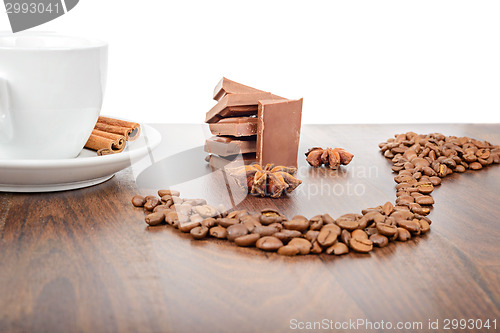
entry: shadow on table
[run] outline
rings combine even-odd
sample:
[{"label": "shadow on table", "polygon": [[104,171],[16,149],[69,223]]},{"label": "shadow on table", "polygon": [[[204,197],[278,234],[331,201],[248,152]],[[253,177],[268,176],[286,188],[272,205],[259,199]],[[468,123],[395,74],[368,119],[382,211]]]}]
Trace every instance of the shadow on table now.
[{"label": "shadow on table", "polygon": [[[212,167],[205,161],[206,153],[203,146],[180,152],[156,162],[144,170],[137,176],[136,183],[139,188],[170,188],[176,185],[190,181],[200,177],[208,175],[224,167],[224,164],[219,168]],[[233,155],[232,159],[228,159],[227,165],[242,155]]]}]

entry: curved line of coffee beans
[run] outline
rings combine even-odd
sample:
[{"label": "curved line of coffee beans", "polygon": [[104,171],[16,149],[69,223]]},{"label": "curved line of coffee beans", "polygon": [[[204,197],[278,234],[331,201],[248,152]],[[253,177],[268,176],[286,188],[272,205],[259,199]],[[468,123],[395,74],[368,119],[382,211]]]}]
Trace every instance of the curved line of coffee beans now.
[{"label": "curved line of coffee beans", "polygon": [[229,240],[242,247],[254,247],[266,251],[275,251],[283,255],[305,255],[311,253],[318,254],[323,253],[341,255],[353,250],[357,252],[366,253],[372,251],[374,246],[385,247],[392,241],[406,241],[413,237],[429,232],[431,221],[427,216],[434,201],[431,194],[435,187],[441,184],[442,178],[455,172],[464,172],[469,169],[478,170],[488,165],[500,163],[500,147],[466,137],[445,136],[438,133],[424,135],[408,132],[389,139],[379,145],[385,157],[393,160],[392,170],[398,173],[394,178],[397,184],[395,205],[389,202],[377,207],[364,209],[361,214],[345,214],[336,219],[327,214],[317,215],[309,219],[300,215],[295,216],[289,220],[280,212],[272,209],[265,209],[258,213],[252,213],[245,210],[226,212],[224,208],[211,206],[203,199],[182,199],[179,192],[171,190],[159,190],[157,196],[134,196],[131,201],[135,207],[144,207],[146,214],[145,221],[150,227],[166,223],[182,231],[191,234],[194,239],[203,239],[209,237]]}]

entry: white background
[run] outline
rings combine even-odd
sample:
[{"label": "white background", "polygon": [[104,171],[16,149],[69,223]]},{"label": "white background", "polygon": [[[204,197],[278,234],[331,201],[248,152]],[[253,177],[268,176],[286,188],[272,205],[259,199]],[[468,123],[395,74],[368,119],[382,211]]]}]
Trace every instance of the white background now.
[{"label": "white background", "polygon": [[[282,1],[275,0],[231,1],[101,0],[80,0],[79,4],[66,15],[32,30],[52,31],[100,38],[110,43],[108,85],[102,113],[143,122],[203,123],[205,112],[213,106],[212,90],[222,76],[289,98],[304,98],[303,123],[343,123],[500,122],[500,1],[405,1],[401,0],[389,1]],[[0,17],[0,30],[11,30],[3,8]]]}]

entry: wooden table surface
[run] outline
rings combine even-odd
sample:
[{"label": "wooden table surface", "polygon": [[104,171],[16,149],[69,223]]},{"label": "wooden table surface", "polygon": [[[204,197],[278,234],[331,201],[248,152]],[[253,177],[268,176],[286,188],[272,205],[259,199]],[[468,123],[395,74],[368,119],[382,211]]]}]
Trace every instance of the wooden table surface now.
[{"label": "wooden table surface", "polygon": [[[85,189],[57,193],[31,194],[0,193],[0,332],[286,332],[310,322],[320,321],[334,325],[344,324],[348,331],[371,332],[369,322],[373,325],[422,322],[422,329],[412,331],[444,331],[445,319],[467,319],[496,320],[500,325],[500,166],[495,165],[479,171],[452,175],[433,193],[436,203],[430,217],[433,222],[430,233],[404,243],[398,242],[368,254],[351,253],[345,256],[311,255],[300,257],[285,257],[252,249],[239,248],[229,242],[212,240],[195,241],[169,226],[149,227],[143,222],[143,211],[130,205],[130,198],[136,193],[151,194],[160,188],[169,187],[180,190],[183,197],[208,199],[209,203],[257,210],[268,206],[277,208],[290,217],[298,213],[309,217],[321,213],[330,213],[334,218],[349,212],[354,213],[395,199],[395,187],[389,161],[380,154],[377,144],[398,133],[413,131],[420,133],[441,132],[446,135],[468,136],[500,144],[500,125],[304,125],[299,154],[299,176],[304,182],[291,196],[281,199],[246,197],[231,186],[227,187],[223,173],[207,166],[200,146],[209,134],[205,125],[156,125],[163,136],[162,145],[144,160],[120,172],[106,183]],[[306,165],[304,151],[313,146],[342,146],[356,155],[353,162],[339,172],[312,169]],[[434,323],[438,320],[439,330],[428,329],[429,320]],[[345,325],[353,322],[364,324],[354,329]]]}]

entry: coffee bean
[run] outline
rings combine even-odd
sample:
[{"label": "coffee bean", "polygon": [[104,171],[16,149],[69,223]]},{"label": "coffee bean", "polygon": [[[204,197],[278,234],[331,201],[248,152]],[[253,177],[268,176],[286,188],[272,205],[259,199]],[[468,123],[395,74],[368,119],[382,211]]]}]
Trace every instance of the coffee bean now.
[{"label": "coffee bean", "polygon": [[492,155],[493,163],[495,164],[499,164],[500,162],[500,152],[498,153],[494,153],[496,154]]},{"label": "coffee bean", "polygon": [[254,224],[255,225],[262,225],[259,220],[259,217],[260,215],[256,217],[257,216],[249,215],[245,215],[239,218],[239,219],[241,223],[250,222]]},{"label": "coffee bean", "polygon": [[211,228],[217,225],[217,222],[215,218],[210,217],[205,219],[201,222],[201,225],[208,228]]},{"label": "coffee bean", "polygon": [[419,219],[419,224],[421,232],[421,233],[425,233],[429,231],[430,229],[430,224],[426,221],[428,220],[423,219]]},{"label": "coffee bean", "polygon": [[411,211],[416,214],[424,215],[428,215],[430,212],[431,211],[430,208],[426,207],[421,207],[420,205],[416,204],[417,205],[413,208],[411,208]]},{"label": "coffee bean", "polygon": [[401,175],[401,174],[399,175],[394,177],[394,181],[398,183],[402,183],[405,182],[409,183],[416,182],[416,181],[412,176],[408,175]]},{"label": "coffee bean", "polygon": [[227,229],[227,239],[231,241],[233,241],[238,237],[246,235],[248,233],[248,229],[242,224],[236,224],[229,226]]},{"label": "coffee bean", "polygon": [[260,239],[260,235],[258,234],[246,234],[248,235],[241,236],[236,238],[234,241],[238,246],[246,247],[255,245],[256,241]]},{"label": "coffee bean", "polygon": [[369,238],[370,241],[372,241],[373,245],[379,247],[384,247],[388,245],[389,243],[389,241],[387,237],[381,234],[376,233],[376,234],[371,235]]},{"label": "coffee bean", "polygon": [[183,199],[178,197],[173,196],[172,199],[173,204],[178,205],[180,205],[183,201]]},{"label": "coffee bean", "polygon": [[383,207],[383,214],[389,216],[394,210],[394,205],[390,202],[386,202]]},{"label": "coffee bean", "polygon": [[287,229],[292,230],[304,231],[308,229],[310,223],[308,219],[300,215],[296,215],[292,220],[286,221],[283,222],[283,226]]},{"label": "coffee bean", "polygon": [[191,205],[196,206],[207,205],[207,201],[204,199],[192,199],[193,204]]},{"label": "coffee bean", "polygon": [[358,218],[353,214],[346,214],[336,219],[336,224],[341,228],[350,231],[357,229],[359,226],[359,224],[356,218]]},{"label": "coffee bean", "polygon": [[192,208],[197,205],[195,200],[191,199],[184,199],[182,204],[191,206]]},{"label": "coffee bean", "polygon": [[456,167],[457,164],[456,163],[452,158],[447,158],[442,161],[443,164],[447,165],[448,168],[452,168],[452,169]]},{"label": "coffee bean", "polygon": [[260,220],[260,222],[264,225],[268,225],[272,223],[278,223],[284,220],[284,216],[278,211],[273,209],[268,208],[261,211]]},{"label": "coffee bean", "polygon": [[397,234],[397,227],[394,225],[392,225],[384,223],[377,223],[376,226],[377,231],[381,234],[385,236],[391,237]]},{"label": "coffee bean", "polygon": [[[295,230],[292,230],[284,229],[280,231],[273,234],[272,235],[277,238],[281,240],[283,243],[287,243],[292,239],[298,237],[299,237],[303,234],[299,231]],[[315,232],[313,231],[307,231],[310,232]]]},{"label": "coffee bean", "polygon": [[235,210],[237,211],[233,211],[229,213],[228,212],[227,218],[234,219],[239,219],[243,216],[249,215],[247,210]]},{"label": "coffee bean", "polygon": [[199,222],[201,225],[201,222],[205,219],[198,214],[192,214],[189,218],[190,221],[193,222]]},{"label": "coffee bean", "polygon": [[250,233],[254,231],[254,229],[258,226],[262,226],[260,222],[257,220],[253,218],[248,218],[250,219],[242,219],[242,224],[247,228]]},{"label": "coffee bean", "polygon": [[371,212],[375,212],[382,213],[382,208],[381,206],[377,206],[379,207],[371,208],[363,209],[362,211],[362,215],[365,215]]},{"label": "coffee bean", "polygon": [[351,238],[352,237],[350,232],[346,230],[342,230],[341,232],[340,239],[343,243],[348,244]]},{"label": "coffee bean", "polygon": [[401,196],[396,199],[396,204],[401,205],[407,205],[414,202],[415,200],[411,195],[407,195],[405,196]]},{"label": "coffee bean", "polygon": [[413,234],[419,234],[420,232],[420,224],[414,220],[411,221],[407,220],[400,220],[397,222],[399,227],[403,228],[409,231]]},{"label": "coffee bean", "polygon": [[201,239],[205,238],[207,235],[209,230],[207,227],[199,226],[190,230],[190,233],[193,238],[198,240]]},{"label": "coffee bean", "polygon": [[201,225],[201,221],[197,220],[193,221],[190,221],[182,223],[181,224],[180,222],[178,227],[181,232],[185,232],[186,233],[191,231],[192,229]]},{"label": "coffee bean", "polygon": [[175,205],[170,208],[172,208],[179,213],[185,215],[190,215],[192,211],[193,206],[185,202],[184,202],[180,205]]},{"label": "coffee bean", "polygon": [[412,163],[417,167],[429,167],[430,165],[429,161],[426,160],[426,159],[419,157],[414,159],[413,158]]},{"label": "coffee bean", "polygon": [[410,212],[411,214],[409,207],[409,205],[398,205],[398,204],[394,206],[394,212],[390,214],[392,215],[391,216],[396,212],[404,211],[406,212]]},{"label": "coffee bean", "polygon": [[153,212],[158,212],[162,211],[166,213],[165,214],[171,211],[173,211],[166,205],[160,205],[156,206],[153,210]]},{"label": "coffee bean", "polygon": [[277,231],[275,232],[279,232],[283,230],[283,225],[280,223],[273,223],[269,225],[266,227],[273,228]]},{"label": "coffee bean", "polygon": [[411,193],[405,190],[400,190],[396,192],[396,197],[398,198],[402,196],[409,196],[410,194]]},{"label": "coffee bean", "polygon": [[260,218],[260,222],[264,225],[268,225],[272,223],[278,223],[282,221],[284,219],[280,216],[275,216],[265,215],[261,215]]},{"label": "coffee bean", "polygon": [[158,190],[158,195],[159,197],[163,197],[165,195],[169,195],[177,197],[181,196],[179,191],[171,190]]},{"label": "coffee bean", "polygon": [[376,221],[383,221],[384,217],[384,215],[383,215],[377,211],[371,211],[373,212],[369,212],[361,217],[357,222],[358,222],[358,229],[362,229],[366,228],[368,224],[373,222]]},{"label": "coffee bean", "polygon": [[317,215],[313,217],[309,220],[310,227],[309,225],[309,228],[311,230],[320,230],[323,225],[323,220],[322,215]]},{"label": "coffee bean", "polygon": [[220,239],[224,239],[227,238],[227,233],[228,235],[226,228],[219,226],[215,226],[211,228],[210,227],[209,232],[210,236]]},{"label": "coffee bean", "polygon": [[146,202],[146,199],[142,196],[138,195],[136,195],[132,197],[132,202],[133,206],[138,207],[143,207]]},{"label": "coffee bean", "polygon": [[444,164],[440,164],[437,172],[439,177],[443,178],[444,177],[448,174],[448,170],[449,170],[447,166]]},{"label": "coffee bean", "polygon": [[267,236],[271,236],[278,232],[282,231],[277,229],[277,228],[270,225],[271,226],[256,226],[253,231],[253,233],[257,233],[258,234],[262,237]]},{"label": "coffee bean", "polygon": [[368,239],[361,239],[352,237],[350,241],[350,246],[354,251],[362,253],[366,253],[370,252],[373,248],[373,242]]},{"label": "coffee bean", "polygon": [[277,253],[281,255],[294,256],[300,253],[299,249],[294,246],[290,245],[285,245],[287,246],[280,247],[277,252]]},{"label": "coffee bean", "polygon": [[401,210],[397,211],[394,211],[390,216],[395,219],[406,219],[410,220],[413,219],[414,215],[411,211],[407,210]]},{"label": "coffee bean", "polygon": [[163,202],[172,201],[172,196],[170,195],[165,195],[163,196],[162,196],[160,200]]},{"label": "coffee bean", "polygon": [[283,246],[283,243],[278,238],[271,236],[267,236],[260,238],[256,243],[256,247],[262,250],[267,251],[275,251],[279,249],[279,248]]},{"label": "coffee bean", "polygon": [[329,225],[324,225],[320,231],[320,232],[317,237],[317,241],[320,245],[324,247],[328,247],[334,244],[341,232],[341,230],[337,225],[333,224],[327,224]]},{"label": "coffee bean", "polygon": [[469,167],[470,169],[474,170],[478,170],[482,168],[483,167],[481,163],[477,162],[474,162],[470,164]]},{"label": "coffee bean", "polygon": [[218,215],[218,211],[215,207],[208,205],[204,204],[206,205],[202,205],[194,207],[194,209],[198,214],[204,218],[212,217]]},{"label": "coffee bean", "polygon": [[189,221],[189,217],[183,214],[173,211],[165,215],[165,220],[168,224],[177,228],[180,223],[185,223]]},{"label": "coffee bean", "polygon": [[221,226],[226,228],[232,225],[238,224],[239,222],[239,220],[235,218],[225,217],[227,218],[219,218],[217,219],[217,223]]},{"label": "coffee bean", "polygon": [[313,241],[315,242],[312,242],[311,253],[315,254],[319,254],[322,253],[323,249],[319,244],[317,241]]},{"label": "coffee bean", "polygon": [[490,151],[486,149],[480,149],[476,152],[476,156],[479,158],[484,159],[488,159],[490,156]]},{"label": "coffee bean", "polygon": [[423,216],[419,214],[415,214],[415,217],[416,219],[425,220],[429,225],[433,223],[432,222],[427,216]]},{"label": "coffee bean", "polygon": [[400,184],[396,185],[396,190],[404,190],[412,187],[412,185],[408,183],[398,183]]},{"label": "coffee bean", "polygon": [[323,223],[326,224],[334,224],[335,222],[335,220],[328,214],[323,214],[322,217]]},{"label": "coffee bean", "polygon": [[305,237],[308,240],[312,243],[312,242],[316,241],[318,234],[319,236],[319,231],[315,230],[310,230],[306,232]]},{"label": "coffee bean", "polygon": [[158,212],[149,214],[145,217],[145,221],[148,225],[153,226],[159,225],[165,221],[165,214],[162,212]]},{"label": "coffee bean", "polygon": [[388,150],[384,152],[384,156],[387,158],[393,158],[395,155],[389,150]]},{"label": "coffee bean", "polygon": [[312,245],[307,239],[301,238],[294,238],[288,243],[289,247],[290,245],[296,247],[301,255],[306,255],[310,252]]},{"label": "coffee bean", "polygon": [[423,196],[415,199],[416,203],[417,203],[421,205],[433,205],[434,203],[434,199],[430,196]]},{"label": "coffee bean", "polygon": [[422,171],[424,175],[429,176],[435,176],[436,174],[436,173],[432,168],[427,166],[428,167],[423,167]]},{"label": "coffee bean", "polygon": [[169,207],[169,208],[174,205],[174,203],[172,199],[165,201],[161,201],[161,204]]},{"label": "coffee bean", "polygon": [[146,198],[146,203],[145,201],[144,207],[146,210],[151,211],[157,206],[160,204],[160,200],[158,198],[154,197],[148,197],[150,198]]},{"label": "coffee bean", "polygon": [[351,236],[353,238],[364,239],[368,239],[368,236],[366,232],[362,230],[358,229],[352,231]]},{"label": "coffee bean", "polygon": [[411,237],[411,236],[410,232],[406,229],[398,227],[397,230],[398,230],[397,239],[399,241],[406,241],[410,239]]},{"label": "coffee bean", "polygon": [[430,183],[428,184],[421,184],[417,186],[419,192],[424,194],[428,194],[432,192],[434,190],[434,186]]},{"label": "coffee bean", "polygon": [[349,253],[349,249],[347,245],[343,243],[338,242],[334,244],[326,249],[325,252],[328,254],[341,255]]}]

